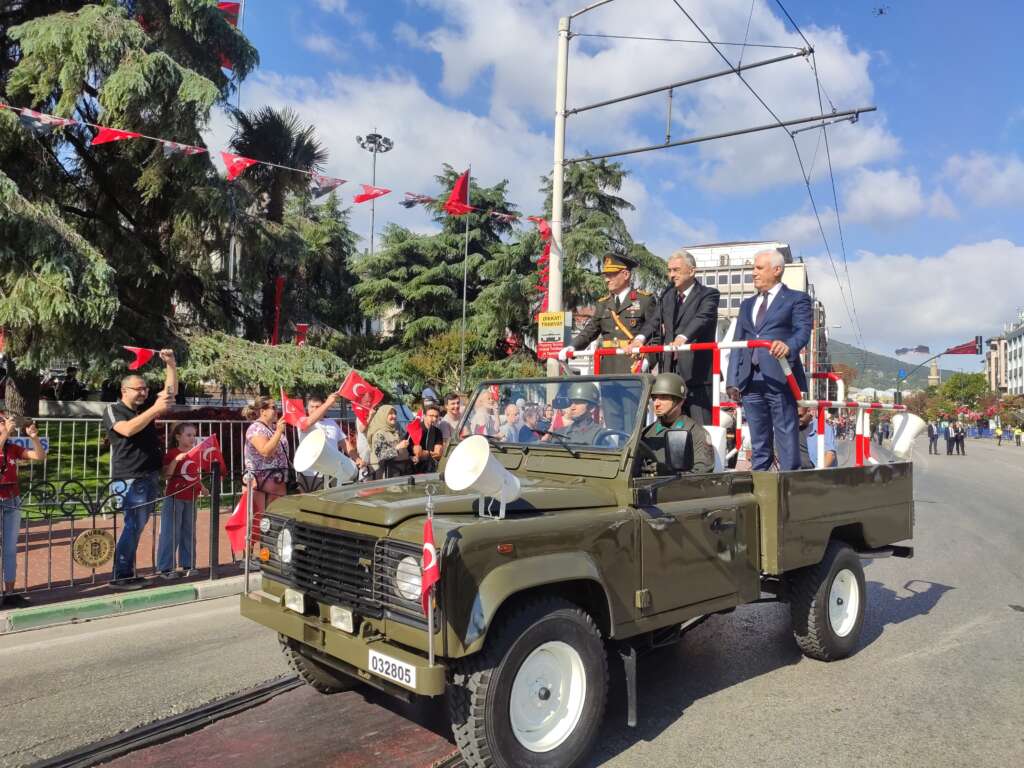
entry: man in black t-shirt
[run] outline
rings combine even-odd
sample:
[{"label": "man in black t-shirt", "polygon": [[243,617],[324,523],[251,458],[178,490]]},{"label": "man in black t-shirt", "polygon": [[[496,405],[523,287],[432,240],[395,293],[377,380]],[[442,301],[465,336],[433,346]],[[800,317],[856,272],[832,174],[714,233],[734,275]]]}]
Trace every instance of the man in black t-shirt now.
[{"label": "man in black t-shirt", "polygon": [[141,587],[141,580],[135,576],[135,555],[139,539],[160,493],[160,472],[162,465],[162,447],[154,421],[169,410],[177,387],[176,361],[172,350],[164,349],[159,353],[166,366],[165,386],[151,407],[141,410],[148,396],[148,386],[140,376],[131,375],[122,380],[121,399],[105,408],[103,421],[111,446],[111,461],[112,489],[121,496],[121,508],[123,512],[123,527],[115,549],[112,587],[127,589]]},{"label": "man in black t-shirt", "polygon": [[440,417],[440,407],[438,403],[431,401],[423,403],[422,427],[418,439],[410,445],[413,460],[413,470],[415,474],[429,473],[437,471],[437,463],[443,453],[443,436],[438,424]]}]

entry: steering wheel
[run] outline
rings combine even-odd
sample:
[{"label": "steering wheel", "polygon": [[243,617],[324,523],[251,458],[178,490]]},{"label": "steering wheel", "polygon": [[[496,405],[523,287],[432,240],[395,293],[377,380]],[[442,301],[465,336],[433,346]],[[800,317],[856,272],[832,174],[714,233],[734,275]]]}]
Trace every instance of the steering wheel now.
[{"label": "steering wheel", "polygon": [[601,446],[603,441],[612,436],[618,436],[624,441],[628,440],[631,433],[620,430],[609,428],[603,428],[598,431],[594,438],[593,443],[594,447],[614,447],[612,446]]}]

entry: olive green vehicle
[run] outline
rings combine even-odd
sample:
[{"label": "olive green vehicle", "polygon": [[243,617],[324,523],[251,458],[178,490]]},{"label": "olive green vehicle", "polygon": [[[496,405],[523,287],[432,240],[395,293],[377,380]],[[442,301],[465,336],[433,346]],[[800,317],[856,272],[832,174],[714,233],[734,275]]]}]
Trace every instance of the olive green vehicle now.
[{"label": "olive green vehicle", "polygon": [[[261,589],[242,596],[242,614],[278,633],[285,653],[301,678],[325,694],[366,684],[403,698],[446,696],[455,739],[469,766],[571,766],[580,761],[594,744],[605,712],[610,665],[623,665],[629,724],[637,721],[636,667],[645,651],[672,641],[707,616],[753,602],[782,601],[790,605],[794,638],[804,655],[825,661],[843,658],[857,648],[867,599],[861,557],[912,556],[912,548],[896,544],[913,536],[912,468],[910,462],[780,473],[735,471],[689,474],[688,439],[683,429],[665,432],[670,474],[643,477],[640,432],[646,422],[652,376],[606,376],[488,382],[481,386],[463,417],[461,434],[486,437],[484,475],[505,477],[507,504],[480,494],[478,485],[455,493],[446,484],[468,472],[459,447],[481,444],[481,438],[465,437],[448,448],[439,473],[352,485],[282,499],[272,505],[260,525]],[[420,600],[424,523],[429,503],[440,576],[435,593],[432,639]],[[600,402],[620,396],[640,404],[623,431],[601,427]],[[525,401],[527,431],[490,435],[503,403]],[[599,426],[581,430],[587,445],[565,437],[589,417]],[[599,397],[573,398],[580,383],[592,383]],[[551,425],[536,421],[548,404],[559,414]]]}]

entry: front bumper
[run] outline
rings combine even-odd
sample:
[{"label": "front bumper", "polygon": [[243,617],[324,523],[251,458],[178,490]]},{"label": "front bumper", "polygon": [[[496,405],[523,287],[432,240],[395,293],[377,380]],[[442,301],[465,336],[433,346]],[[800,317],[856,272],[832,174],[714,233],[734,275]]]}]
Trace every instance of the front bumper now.
[{"label": "front bumper", "polygon": [[[320,653],[338,659],[355,668],[360,677],[368,681],[380,681],[393,684],[420,695],[437,696],[445,693],[446,667],[438,662],[430,667],[424,657],[382,640],[370,640],[342,632],[318,617],[300,615],[283,607],[279,598],[266,593],[248,593],[241,596],[241,615],[303,644]],[[376,676],[369,672],[369,654],[371,650],[387,655],[416,668],[416,687],[402,686],[389,679]]]}]

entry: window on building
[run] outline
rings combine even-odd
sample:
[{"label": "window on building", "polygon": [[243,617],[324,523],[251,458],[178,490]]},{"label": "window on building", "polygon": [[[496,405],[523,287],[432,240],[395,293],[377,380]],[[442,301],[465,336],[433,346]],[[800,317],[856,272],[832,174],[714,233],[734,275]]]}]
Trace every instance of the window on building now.
[{"label": "window on building", "polygon": [[741,302],[741,298],[737,298],[733,297],[735,298],[730,299],[730,306],[733,308],[739,308]]},{"label": "window on building", "polygon": [[713,274],[706,274],[704,278],[705,283],[709,285],[715,285],[717,282],[717,276]]},{"label": "window on building", "polygon": [[753,284],[753,274],[748,272],[744,274],[743,279],[744,284]]},{"label": "window on building", "polygon": [[741,283],[742,277],[741,273],[736,272],[731,275],[731,283],[737,285]]},{"label": "window on building", "polygon": [[719,308],[723,308],[728,306],[728,298],[723,296],[720,296],[719,301]]}]

